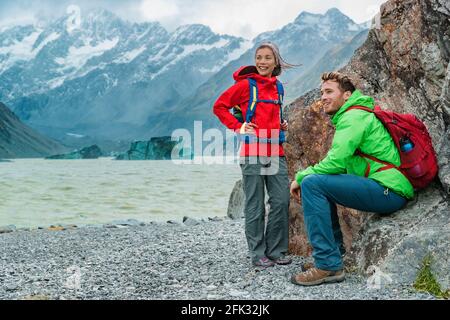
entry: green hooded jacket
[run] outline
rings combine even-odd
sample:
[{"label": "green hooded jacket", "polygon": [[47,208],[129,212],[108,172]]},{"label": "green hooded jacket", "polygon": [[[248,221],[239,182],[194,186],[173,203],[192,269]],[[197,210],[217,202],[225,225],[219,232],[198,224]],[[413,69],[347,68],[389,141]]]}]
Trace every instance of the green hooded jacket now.
[{"label": "green hooded jacket", "polygon": [[377,119],[375,115],[363,110],[353,110],[345,112],[350,106],[363,106],[374,109],[374,98],[362,95],[360,91],[356,90],[346,102],[331,119],[336,128],[331,148],[324,159],[317,164],[297,173],[295,178],[299,185],[306,176],[312,174],[351,174],[360,176],[364,176],[369,162],[370,164],[370,172],[368,178],[373,179],[383,186],[390,189],[408,199],[414,198],[414,189],[410,182],[401,172],[394,168],[379,172],[375,172],[384,165],[374,161],[355,155],[355,151],[358,149],[363,153],[368,154],[376,158],[393,164],[399,167],[400,163],[400,155],[389,133],[382,123]]}]

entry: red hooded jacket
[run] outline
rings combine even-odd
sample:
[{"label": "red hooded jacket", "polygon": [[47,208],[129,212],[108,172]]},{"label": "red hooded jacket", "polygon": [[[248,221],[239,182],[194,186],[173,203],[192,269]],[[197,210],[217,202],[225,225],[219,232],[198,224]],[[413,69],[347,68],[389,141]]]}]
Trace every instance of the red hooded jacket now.
[{"label": "red hooded jacket", "polygon": [[[259,75],[255,66],[245,66],[238,69],[233,75],[233,77],[236,83],[225,91],[218,99],[213,106],[213,112],[226,127],[238,133],[243,124],[236,119],[230,112],[230,109],[237,105],[241,108],[243,117],[245,120],[250,96],[250,87],[247,79],[252,78],[257,82],[258,96],[258,100],[278,100],[278,93],[276,84],[277,78],[273,77],[269,78]],[[251,122],[257,125],[256,135],[261,138],[273,138],[279,135],[280,127],[280,105],[268,103],[260,102],[256,105],[256,110]],[[241,152],[240,156],[284,156],[284,151],[281,144],[268,144],[260,142],[258,143],[242,144]]]}]

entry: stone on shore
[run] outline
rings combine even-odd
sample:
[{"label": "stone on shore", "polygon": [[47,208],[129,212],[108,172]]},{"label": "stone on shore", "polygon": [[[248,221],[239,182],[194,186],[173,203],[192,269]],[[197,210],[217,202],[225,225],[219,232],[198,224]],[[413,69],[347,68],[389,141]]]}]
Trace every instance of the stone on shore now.
[{"label": "stone on shore", "polygon": [[194,226],[200,224],[200,222],[195,219],[191,218],[185,216],[184,218],[183,216],[183,223],[187,226]]},{"label": "stone on shore", "polygon": [[10,233],[16,231],[16,229],[17,229],[15,225],[10,225],[6,226],[1,226],[0,229],[0,234],[6,233]]}]

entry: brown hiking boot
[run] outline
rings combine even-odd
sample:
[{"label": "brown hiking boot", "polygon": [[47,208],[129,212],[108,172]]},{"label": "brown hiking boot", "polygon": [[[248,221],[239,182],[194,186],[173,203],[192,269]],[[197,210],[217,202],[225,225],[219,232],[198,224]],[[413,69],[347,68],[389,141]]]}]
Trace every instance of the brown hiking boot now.
[{"label": "brown hiking boot", "polygon": [[312,268],[314,268],[314,263],[312,262],[305,262],[300,265],[301,271],[302,272],[304,272]]},{"label": "brown hiking boot", "polygon": [[307,271],[291,276],[291,282],[298,285],[307,286],[311,286],[318,285],[324,283],[329,283],[340,282],[345,279],[345,274],[344,270],[332,271],[322,270],[314,267],[307,270]]}]

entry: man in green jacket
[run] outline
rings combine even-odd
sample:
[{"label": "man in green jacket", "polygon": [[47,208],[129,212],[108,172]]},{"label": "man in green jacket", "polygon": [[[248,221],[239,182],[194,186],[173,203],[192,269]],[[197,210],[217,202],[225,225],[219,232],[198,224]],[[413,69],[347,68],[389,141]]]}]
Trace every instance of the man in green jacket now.
[{"label": "man in green jacket", "polygon": [[384,165],[357,155],[357,150],[396,166],[400,166],[400,155],[388,131],[373,113],[358,109],[346,110],[352,106],[362,106],[374,109],[374,99],[357,91],[348,76],[335,72],[322,74],[321,98],[325,112],[329,115],[336,129],[331,148],[324,159],[317,164],[297,173],[291,185],[291,195],[299,201],[301,193],[304,218],[309,242],[313,248],[314,267],[292,276],[291,281],[299,285],[309,286],[329,282],[339,282],[345,279],[342,257],[344,252],[342,235],[337,214],[336,204],[359,210],[384,214],[392,213],[402,208],[414,195],[413,187],[406,177],[395,168],[377,172]]}]

